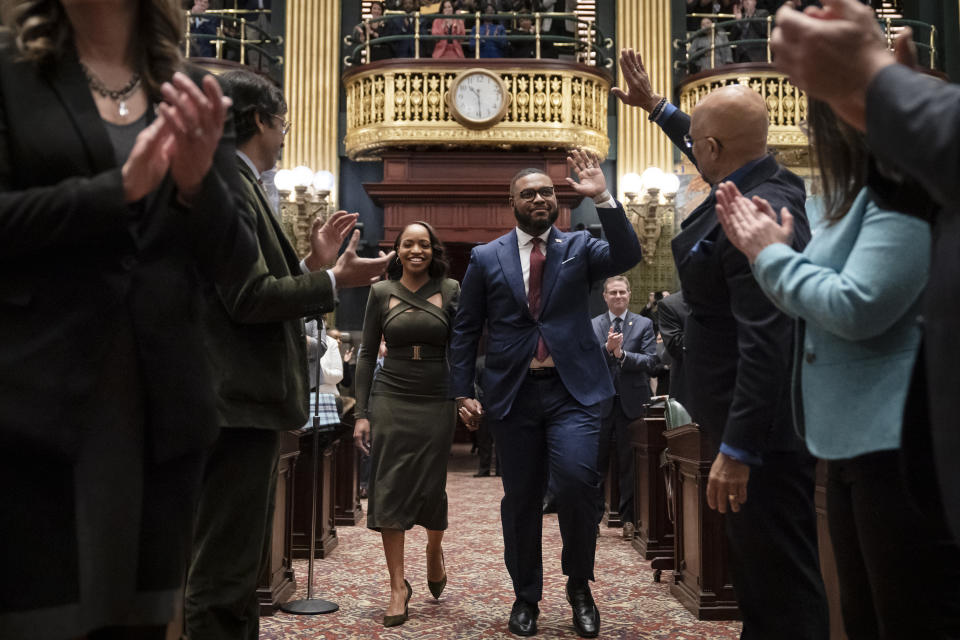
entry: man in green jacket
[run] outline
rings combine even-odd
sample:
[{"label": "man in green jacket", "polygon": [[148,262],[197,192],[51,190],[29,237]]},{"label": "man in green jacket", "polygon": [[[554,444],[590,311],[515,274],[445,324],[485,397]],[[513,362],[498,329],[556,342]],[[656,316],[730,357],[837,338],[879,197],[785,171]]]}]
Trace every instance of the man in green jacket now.
[{"label": "man in green jacket", "polygon": [[[302,427],[307,419],[308,375],[303,316],[315,316],[335,309],[336,288],[368,285],[382,274],[393,254],[374,259],[358,258],[355,251],[360,233],[355,231],[345,252],[338,259],[337,252],[358,217],[340,210],[323,225],[318,219],[311,230],[311,252],[302,262],[284,235],[260,180],[260,175],[276,165],[289,126],[285,118],[287,108],[280,90],[262,77],[248,71],[234,71],[220,77],[226,95],[231,98],[237,137],[237,165],[244,187],[241,200],[257,221],[259,257],[242,283],[212,290],[205,321],[209,355],[218,378],[218,410],[221,435],[210,451],[195,526],[192,558],[185,595],[185,617],[189,637],[200,640],[256,640],[259,631],[256,589],[263,549],[271,536],[280,432]],[[321,268],[336,261],[329,271]]]}]

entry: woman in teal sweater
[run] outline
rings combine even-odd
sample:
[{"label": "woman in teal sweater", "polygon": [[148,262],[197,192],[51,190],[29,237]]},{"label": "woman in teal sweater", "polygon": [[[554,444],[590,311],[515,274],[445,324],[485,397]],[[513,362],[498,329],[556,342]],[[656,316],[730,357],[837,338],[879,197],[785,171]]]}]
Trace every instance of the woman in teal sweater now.
[{"label": "woman in teal sweater", "polygon": [[[920,511],[901,474],[900,450],[902,430],[920,427],[904,412],[911,375],[923,334],[916,306],[927,279],[930,256],[930,229],[925,221],[878,208],[865,186],[869,155],[861,135],[838,120],[827,105],[810,100],[809,113],[812,139],[824,194],[824,217],[802,254],[789,247],[793,218],[783,209],[780,222],[766,201],[744,199],[730,182],[717,188],[717,215],[729,239],[748,257],[760,287],[779,308],[797,319],[794,385],[794,420],[812,453],[828,461],[827,514],[837,563],[845,630],[850,639],[955,637],[960,631],[960,551],[950,538],[942,518]],[[913,572],[923,567],[923,580],[913,580]]]}]

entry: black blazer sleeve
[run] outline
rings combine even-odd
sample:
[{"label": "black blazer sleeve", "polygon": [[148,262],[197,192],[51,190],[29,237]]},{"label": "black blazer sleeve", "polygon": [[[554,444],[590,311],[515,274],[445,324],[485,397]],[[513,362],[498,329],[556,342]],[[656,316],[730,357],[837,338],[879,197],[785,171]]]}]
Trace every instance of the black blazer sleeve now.
[{"label": "black blazer sleeve", "polygon": [[960,86],[949,84],[899,65],[893,65],[879,72],[868,87],[866,109],[868,145],[882,162],[893,166],[917,181],[944,207],[960,209]]}]

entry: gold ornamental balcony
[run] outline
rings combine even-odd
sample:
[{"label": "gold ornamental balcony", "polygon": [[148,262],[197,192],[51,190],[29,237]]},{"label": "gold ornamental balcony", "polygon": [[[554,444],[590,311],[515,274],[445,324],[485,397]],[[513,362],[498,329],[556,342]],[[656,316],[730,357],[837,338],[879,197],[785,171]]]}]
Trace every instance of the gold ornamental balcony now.
[{"label": "gold ornamental balcony", "polygon": [[[604,69],[580,63],[545,59],[410,59],[384,60],[348,69],[343,76],[347,102],[345,146],[347,155],[353,160],[374,160],[385,150],[412,149],[454,149],[475,148],[520,150],[585,148],[604,158],[608,152],[607,109],[611,77]],[[503,119],[485,128],[471,128],[460,123],[451,112],[448,100],[450,90],[463,72],[484,68],[502,81],[508,98]]]},{"label": "gold ornamental balcony", "polygon": [[680,108],[689,114],[700,100],[716,89],[733,84],[745,85],[760,94],[766,104],[769,116],[768,145],[777,155],[781,163],[801,173],[809,173],[809,160],[808,141],[802,126],[806,119],[807,101],[805,94],[769,63],[742,63],[727,65],[688,76],[679,86]]}]

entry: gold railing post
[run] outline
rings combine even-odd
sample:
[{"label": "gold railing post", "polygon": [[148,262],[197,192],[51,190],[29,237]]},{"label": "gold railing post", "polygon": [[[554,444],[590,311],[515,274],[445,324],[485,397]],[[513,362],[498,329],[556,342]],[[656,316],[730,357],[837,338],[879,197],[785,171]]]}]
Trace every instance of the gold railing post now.
[{"label": "gold railing post", "polygon": [[587,39],[586,60],[586,64],[590,65],[591,63],[593,53],[592,49],[593,45],[593,35],[595,31],[595,24],[593,21],[589,21],[587,27]]},{"label": "gold railing post", "polygon": [[419,59],[420,45],[420,12],[416,11],[414,14],[414,25],[415,57],[417,59]]},{"label": "gold railing post", "polygon": [[768,63],[772,62],[772,54],[770,45],[770,41],[772,32],[772,22],[773,16],[769,15],[766,17],[767,27],[767,34],[766,38],[767,44],[766,48],[767,50],[767,61]]},{"label": "gold railing post", "polygon": [[541,59],[541,15],[538,11],[535,15],[535,55],[536,59]]},{"label": "gold railing post", "polygon": [[365,48],[366,58],[365,63],[371,63],[370,37],[371,31],[369,26],[370,24],[370,19],[368,18],[365,22]]},{"label": "gold railing post", "polygon": [[929,55],[930,59],[929,65],[931,69],[935,69],[935,56],[936,52],[935,39],[936,28],[935,25],[930,25],[930,35],[929,39],[930,51]]},{"label": "gold railing post", "polygon": [[215,54],[217,59],[223,59],[223,52],[222,50],[224,42],[223,25],[223,19],[221,18],[217,27],[217,39],[215,45]]},{"label": "gold railing post", "polygon": [[715,50],[716,46],[715,37],[715,24],[711,20],[710,35],[710,68],[712,69],[716,67],[715,60]]},{"label": "gold railing post", "polygon": [[887,48],[893,50],[893,38],[891,30],[891,20],[888,16],[885,19],[886,26],[885,33],[887,44]]},{"label": "gold railing post", "polygon": [[474,30],[475,30],[474,38],[475,40],[474,46],[475,50],[475,59],[480,59],[480,28],[481,24],[480,19],[481,14],[479,10],[475,14],[476,17]]},{"label": "gold railing post", "polygon": [[190,44],[191,22],[191,11],[186,11],[187,16],[186,23],[186,27],[184,47],[184,55],[187,59],[190,57]]},{"label": "gold railing post", "polygon": [[240,65],[246,64],[246,41],[247,43],[246,34],[246,18],[241,16],[240,21]]}]

